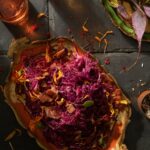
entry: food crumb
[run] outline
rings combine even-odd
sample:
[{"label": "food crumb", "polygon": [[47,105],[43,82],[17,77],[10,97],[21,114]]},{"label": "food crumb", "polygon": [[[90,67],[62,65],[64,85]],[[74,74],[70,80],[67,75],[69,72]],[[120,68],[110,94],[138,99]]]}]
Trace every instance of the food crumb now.
[{"label": "food crumb", "polygon": [[110,64],[110,59],[108,58],[107,57],[104,61],[105,64],[108,65]]},{"label": "food crumb", "polygon": [[144,64],[142,62],[141,65],[142,69],[144,66]]},{"label": "food crumb", "polygon": [[135,88],[132,88],[132,91],[135,91]]}]

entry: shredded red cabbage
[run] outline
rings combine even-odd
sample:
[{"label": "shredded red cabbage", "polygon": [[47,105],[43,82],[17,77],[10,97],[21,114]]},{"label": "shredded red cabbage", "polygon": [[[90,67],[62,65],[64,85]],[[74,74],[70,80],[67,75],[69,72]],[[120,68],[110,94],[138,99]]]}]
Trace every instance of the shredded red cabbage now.
[{"label": "shredded red cabbage", "polygon": [[[40,55],[33,58],[28,58],[24,59],[24,63],[22,66],[23,71],[17,78],[16,93],[20,95],[25,95],[25,103],[29,111],[33,117],[41,116],[40,122],[45,126],[41,129],[44,135],[47,140],[53,143],[58,147],[67,147],[73,150],[88,150],[93,149],[98,147],[101,148],[106,144],[103,143],[107,142],[111,129],[112,123],[115,122],[116,117],[116,113],[112,113],[113,109],[113,93],[117,87],[108,80],[105,76],[106,75],[103,71],[99,66],[98,62],[92,58],[89,54],[82,55],[77,53],[77,54],[67,59],[63,60],[56,59],[50,62],[46,62],[45,55]],[[98,142],[101,135],[104,137],[104,142],[101,144]]]}]

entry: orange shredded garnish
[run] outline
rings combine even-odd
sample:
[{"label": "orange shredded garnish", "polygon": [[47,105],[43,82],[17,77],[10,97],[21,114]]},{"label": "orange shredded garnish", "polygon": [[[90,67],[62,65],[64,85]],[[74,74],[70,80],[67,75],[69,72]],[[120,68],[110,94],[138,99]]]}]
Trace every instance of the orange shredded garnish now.
[{"label": "orange shredded garnish", "polygon": [[64,98],[61,98],[61,100],[56,102],[58,103],[56,104],[60,105],[64,104],[65,100]]},{"label": "orange shredded garnish", "polygon": [[49,17],[43,12],[39,12],[41,13],[38,13],[37,18]]},{"label": "orange shredded garnish", "polygon": [[86,26],[86,25],[88,21],[88,17],[83,24],[82,26],[82,30],[85,32],[89,32],[89,30]]},{"label": "orange shredded garnish", "polygon": [[29,96],[30,96],[32,100],[38,97],[34,96],[29,90],[28,94],[29,92]]},{"label": "orange shredded garnish", "polygon": [[38,94],[33,91],[32,93],[35,97],[39,98],[40,94]]},{"label": "orange shredded garnish", "polygon": [[43,75],[35,78],[36,80],[40,80],[45,78],[45,77],[49,75],[49,73],[48,72],[44,72]]},{"label": "orange shredded garnish", "polygon": [[57,82],[61,77],[63,77],[63,72],[60,70],[57,71],[59,72],[55,72],[53,76],[54,83],[58,83]]},{"label": "orange shredded garnish", "polygon": [[101,44],[101,38],[100,38],[97,36],[95,36],[94,38],[99,44],[99,48]]},{"label": "orange shredded garnish", "polygon": [[101,38],[100,38],[97,36],[93,37],[95,38],[95,40],[99,42],[100,44],[101,42]]},{"label": "orange shredded garnish", "polygon": [[51,57],[49,55],[49,47],[47,42],[45,57],[46,61],[48,64],[51,60]]},{"label": "orange shredded garnish", "polygon": [[89,97],[88,93],[87,95],[86,95],[82,98],[83,100]]},{"label": "orange shredded garnish", "polygon": [[104,44],[105,42],[104,49],[104,53],[105,55],[108,45],[108,40],[106,39],[104,39]]},{"label": "orange shredded garnish", "polygon": [[112,34],[114,32],[112,31],[106,31],[102,37],[101,38],[102,41],[108,34]]},{"label": "orange shredded garnish", "polygon": [[89,29],[87,27],[83,26],[82,27],[83,31],[85,32],[89,32]]},{"label": "orange shredded garnish", "polygon": [[63,49],[59,50],[59,51],[55,53],[53,57],[59,58],[65,53],[65,49]]},{"label": "orange shredded garnish", "polygon": [[107,31],[103,34],[100,32],[97,33],[103,36],[100,38],[98,36],[94,36],[97,37],[95,39],[99,42],[101,42],[104,38],[105,40],[105,38],[108,34],[112,34],[114,32],[112,31]]},{"label": "orange shredded garnish", "polygon": [[104,35],[100,32],[96,32],[100,35]]}]

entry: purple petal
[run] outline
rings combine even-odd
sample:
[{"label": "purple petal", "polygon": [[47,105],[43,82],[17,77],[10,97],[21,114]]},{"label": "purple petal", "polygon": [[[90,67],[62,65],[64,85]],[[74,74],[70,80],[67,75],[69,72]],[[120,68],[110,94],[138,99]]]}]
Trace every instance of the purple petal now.
[{"label": "purple petal", "polygon": [[120,5],[117,7],[118,14],[119,13],[123,18],[128,20],[129,18],[129,16],[124,6]]},{"label": "purple petal", "polygon": [[141,46],[141,41],[146,28],[147,20],[146,15],[142,13],[138,8],[133,14],[132,17],[132,23],[136,36],[137,39],[139,44],[139,49]]},{"label": "purple petal", "polygon": [[148,17],[150,17],[150,6],[143,6],[145,12]]}]

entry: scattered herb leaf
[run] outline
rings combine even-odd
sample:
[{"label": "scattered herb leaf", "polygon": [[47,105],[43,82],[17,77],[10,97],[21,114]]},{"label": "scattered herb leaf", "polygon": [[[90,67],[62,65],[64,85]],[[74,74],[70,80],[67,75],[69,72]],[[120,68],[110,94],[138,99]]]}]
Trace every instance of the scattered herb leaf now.
[{"label": "scattered herb leaf", "polygon": [[88,100],[84,102],[83,105],[86,109],[87,108],[90,107],[94,105],[94,101],[92,100]]},{"label": "scattered herb leaf", "polygon": [[44,128],[44,125],[40,122],[39,121],[36,125],[36,127],[40,129]]}]

